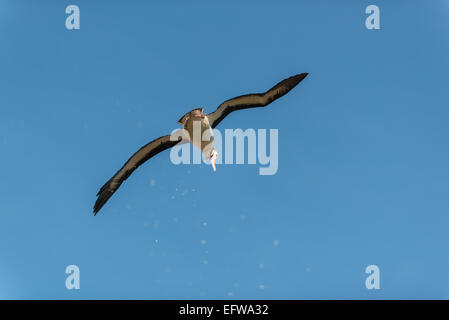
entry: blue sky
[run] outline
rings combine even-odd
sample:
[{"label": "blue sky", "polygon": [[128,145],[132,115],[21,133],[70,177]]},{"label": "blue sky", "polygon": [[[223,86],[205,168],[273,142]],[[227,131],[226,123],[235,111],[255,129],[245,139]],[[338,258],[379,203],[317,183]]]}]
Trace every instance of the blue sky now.
[{"label": "blue sky", "polygon": [[[210,299],[237,298],[304,299],[449,298],[449,196],[449,92],[449,4],[445,1],[285,1],[276,5],[267,1],[225,2],[204,1],[151,3],[146,1],[1,1],[0,6],[0,138],[2,175],[0,181],[0,298],[14,299],[62,298]],[[166,151],[136,170],[96,217],[91,214],[96,192],[135,151],[149,141],[176,128],[179,117],[194,107],[203,107],[210,113],[224,100],[242,94],[266,90],[285,77],[302,72],[311,73],[295,90],[265,109],[243,111],[230,115],[218,128],[279,128],[279,170],[275,176],[259,176],[257,165],[221,165],[215,174],[208,165],[174,166]],[[65,28],[65,7],[76,3],[81,10],[81,29],[70,31]],[[365,29],[365,7],[371,4],[380,6],[381,30]],[[380,290],[365,289],[365,267],[374,263],[380,267]],[[81,269],[81,290],[67,290],[65,268],[73,263]]]}]

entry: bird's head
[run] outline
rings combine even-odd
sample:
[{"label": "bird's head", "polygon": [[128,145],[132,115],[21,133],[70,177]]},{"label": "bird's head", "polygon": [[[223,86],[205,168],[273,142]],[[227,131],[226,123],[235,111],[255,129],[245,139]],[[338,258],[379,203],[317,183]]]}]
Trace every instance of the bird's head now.
[{"label": "bird's head", "polygon": [[210,154],[210,160],[213,167],[214,172],[216,171],[216,167],[215,163],[218,156],[218,152],[214,149],[213,148]]},{"label": "bird's head", "polygon": [[202,118],[206,117],[205,116],[204,112],[204,108],[199,108],[192,110],[190,113],[193,117]]}]

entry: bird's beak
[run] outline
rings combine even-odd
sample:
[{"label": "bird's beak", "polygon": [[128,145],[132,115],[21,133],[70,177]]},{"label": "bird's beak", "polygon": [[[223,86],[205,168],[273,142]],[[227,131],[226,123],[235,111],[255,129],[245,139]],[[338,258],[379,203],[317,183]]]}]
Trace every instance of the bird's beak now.
[{"label": "bird's beak", "polygon": [[212,158],[211,161],[211,163],[213,167],[213,171],[216,172],[216,165],[215,164],[216,158]]}]

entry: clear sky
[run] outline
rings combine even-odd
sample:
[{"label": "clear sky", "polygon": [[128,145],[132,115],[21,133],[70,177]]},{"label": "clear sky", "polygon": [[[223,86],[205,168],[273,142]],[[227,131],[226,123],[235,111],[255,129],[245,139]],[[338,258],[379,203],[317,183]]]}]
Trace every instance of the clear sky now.
[{"label": "clear sky", "polygon": [[[230,1],[155,2],[145,1],[0,1],[0,257],[0,298],[134,298],[141,299],[352,298],[449,298],[449,59],[449,5],[448,1]],[[154,138],[168,133],[177,127],[176,121],[187,111],[200,106],[211,112],[224,100],[242,94],[266,90],[285,77],[303,72],[311,73],[297,88],[265,109],[244,110],[227,117],[218,128],[279,129],[279,170],[275,176],[259,176],[258,165],[219,165],[215,174],[208,165],[173,165],[168,152],[162,153],[133,173],[95,218],[91,212],[97,191],[136,150]],[[380,30],[365,29],[365,8],[372,3],[380,6]],[[65,7],[71,4],[80,6],[81,30],[67,30]],[[380,267],[380,290],[365,289],[365,267],[374,264]],[[80,267],[80,290],[67,290],[65,268],[73,264]]]}]

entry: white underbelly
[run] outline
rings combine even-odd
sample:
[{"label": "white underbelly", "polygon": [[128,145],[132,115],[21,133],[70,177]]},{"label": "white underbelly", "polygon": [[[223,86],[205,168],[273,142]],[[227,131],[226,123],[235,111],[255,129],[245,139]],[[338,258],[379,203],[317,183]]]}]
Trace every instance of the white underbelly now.
[{"label": "white underbelly", "polygon": [[213,134],[213,130],[210,126],[207,117],[201,120],[192,120],[187,122],[186,128],[189,133],[190,142],[198,149],[202,151],[206,155],[204,156],[209,156],[211,151],[214,147],[213,141],[214,139]]}]

